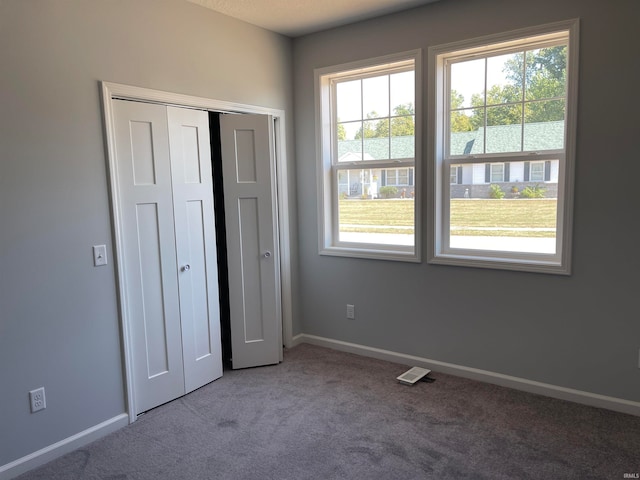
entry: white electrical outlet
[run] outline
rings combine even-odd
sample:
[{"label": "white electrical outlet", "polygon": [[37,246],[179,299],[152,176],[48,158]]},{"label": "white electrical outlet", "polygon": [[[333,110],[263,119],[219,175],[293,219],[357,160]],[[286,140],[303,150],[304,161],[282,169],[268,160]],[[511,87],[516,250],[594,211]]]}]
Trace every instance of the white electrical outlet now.
[{"label": "white electrical outlet", "polygon": [[347,303],[347,308],[346,315],[347,319],[355,319],[355,309],[354,305],[348,304]]},{"label": "white electrical outlet", "polygon": [[40,387],[40,388],[30,391],[29,394],[31,409],[31,413],[34,413],[38,411],[42,410],[46,408],[46,402],[45,391],[44,387]]}]

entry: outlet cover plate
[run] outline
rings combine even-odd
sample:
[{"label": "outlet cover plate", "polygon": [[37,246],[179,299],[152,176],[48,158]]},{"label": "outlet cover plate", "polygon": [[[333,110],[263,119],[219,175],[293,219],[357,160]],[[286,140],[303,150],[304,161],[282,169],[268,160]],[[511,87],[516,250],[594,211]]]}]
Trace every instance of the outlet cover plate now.
[{"label": "outlet cover plate", "polygon": [[44,387],[40,387],[40,388],[33,390],[29,392],[29,396],[31,408],[31,413],[34,413],[38,411],[42,410],[46,408],[46,402],[45,391]]},{"label": "outlet cover plate", "polygon": [[354,305],[348,304],[347,305],[347,311],[346,315],[347,319],[355,319],[355,309]]}]

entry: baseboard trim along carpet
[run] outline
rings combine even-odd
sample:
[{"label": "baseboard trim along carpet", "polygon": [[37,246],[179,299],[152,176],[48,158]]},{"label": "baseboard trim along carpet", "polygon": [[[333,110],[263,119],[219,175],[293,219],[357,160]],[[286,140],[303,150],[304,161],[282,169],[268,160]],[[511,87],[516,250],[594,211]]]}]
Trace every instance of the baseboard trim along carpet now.
[{"label": "baseboard trim along carpet", "polygon": [[0,480],[7,480],[15,477],[21,474],[84,446],[125,426],[129,424],[129,416],[126,414],[121,414],[72,436],[44,448],[0,467]]},{"label": "baseboard trim along carpet", "polygon": [[628,400],[572,389],[483,370],[395,352],[318,336],[305,334],[299,334],[293,338],[292,346],[306,343],[373,358],[411,366],[417,366],[448,374],[501,386],[558,399],[565,400],[585,405],[633,415],[640,416],[640,403]]}]

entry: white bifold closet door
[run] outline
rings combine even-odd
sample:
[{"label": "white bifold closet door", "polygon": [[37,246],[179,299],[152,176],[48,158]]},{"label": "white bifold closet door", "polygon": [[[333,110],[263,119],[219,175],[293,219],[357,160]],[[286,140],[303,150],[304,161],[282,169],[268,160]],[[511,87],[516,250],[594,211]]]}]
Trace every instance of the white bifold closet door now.
[{"label": "white bifold closet door", "polygon": [[185,394],[222,376],[222,369],[214,213],[208,115],[202,111],[122,100],[113,100],[116,139],[119,234],[124,261],[119,267],[123,269],[125,285],[121,294],[129,329],[136,415]]},{"label": "white bifold closet door", "polygon": [[282,360],[282,320],[281,315],[279,265],[280,260],[277,229],[276,171],[273,119],[270,115],[245,115],[223,115],[220,119],[227,245],[227,254],[229,265],[229,290],[231,325],[232,365],[234,369],[274,364]]}]

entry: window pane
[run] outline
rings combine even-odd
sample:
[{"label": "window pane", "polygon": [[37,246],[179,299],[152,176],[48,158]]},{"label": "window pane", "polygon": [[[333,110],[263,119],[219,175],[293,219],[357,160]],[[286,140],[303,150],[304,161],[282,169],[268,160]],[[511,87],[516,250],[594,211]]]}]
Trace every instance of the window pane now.
[{"label": "window pane", "polygon": [[526,82],[526,100],[537,100],[558,97],[564,97],[566,88],[566,46],[556,46],[533,50],[527,53]]},{"label": "window pane", "polygon": [[349,184],[348,179],[349,179],[348,170],[340,170],[342,171],[338,171],[338,183],[341,188],[343,185],[347,185]]},{"label": "window pane", "polygon": [[504,180],[504,164],[492,164],[490,167],[490,180],[492,183],[495,182],[503,182]]},{"label": "window pane", "polygon": [[390,158],[394,159],[409,158],[415,158],[415,128],[414,115],[407,116],[395,117],[390,120],[391,128],[391,149]]},{"label": "window pane", "polygon": [[361,88],[361,80],[353,80],[355,81],[341,82],[336,85],[337,120],[340,122],[356,120],[362,119]]},{"label": "window pane", "polygon": [[415,124],[414,115],[407,115],[399,116],[391,118],[391,135],[399,137],[400,136],[409,136],[413,137],[415,133]]},{"label": "window pane", "polygon": [[525,107],[524,146],[525,151],[538,150],[560,149],[564,148],[564,126],[565,104],[565,100],[552,100],[527,103]]},{"label": "window pane", "polygon": [[388,137],[389,133],[389,122],[388,118],[384,118],[377,120],[368,120],[363,122],[364,130],[356,134],[356,138],[384,138]]},{"label": "window pane", "polygon": [[397,185],[397,169],[387,169],[386,172],[386,185]]},{"label": "window pane", "polygon": [[487,107],[486,153],[519,152],[522,148],[522,105],[505,105],[507,106]]},{"label": "window pane", "polygon": [[[376,133],[373,129],[378,122],[365,122],[365,129],[367,124],[370,124],[369,128],[371,128],[370,137],[365,137],[364,142],[364,160],[385,160],[389,158],[389,139],[388,134],[377,138]],[[380,125],[388,125],[388,119],[380,121]],[[386,129],[388,133],[388,127]]]},{"label": "window pane", "polygon": [[368,78],[363,80],[363,112],[367,118],[377,118],[389,115],[389,77],[387,75],[378,77]]},{"label": "window pane", "polygon": [[450,169],[450,184],[457,184],[458,182],[457,176],[458,168],[457,166],[451,166]]},{"label": "window pane", "polygon": [[468,109],[451,112],[450,125],[450,155],[467,155],[484,153],[484,128],[478,128],[484,124],[485,108],[478,108],[476,109]]},{"label": "window pane", "polygon": [[530,181],[544,181],[544,162],[532,162],[530,165]]},{"label": "window pane", "polygon": [[360,121],[355,122],[339,123],[337,127],[338,137],[338,141],[348,140],[352,140],[361,138],[359,135],[362,129],[362,122]]},{"label": "window pane", "polygon": [[338,140],[337,144],[338,152],[337,162],[354,161],[362,160],[362,141],[361,137],[362,127],[362,121],[355,122],[341,123],[337,125],[337,136]]},{"label": "window pane", "polygon": [[487,59],[487,105],[492,105],[522,101],[523,91],[523,77],[524,69],[523,60],[524,54],[520,53],[516,53],[491,57]]},{"label": "window pane", "polygon": [[414,113],[415,93],[415,76],[413,71],[409,71],[390,75],[390,86],[391,114],[396,115],[408,106],[411,105],[411,113]]},{"label": "window pane", "polygon": [[485,59],[478,59],[467,61],[453,63],[450,70],[451,80],[451,108],[466,108],[484,104],[485,80]]},{"label": "window pane", "polygon": [[[348,189],[342,182],[338,183],[339,198],[338,203],[339,227],[339,242],[347,242],[414,246],[415,207],[412,193],[414,185],[408,185],[404,187],[381,186],[380,182],[382,170],[378,169],[360,169],[358,170],[338,170],[337,176],[339,180],[344,178],[344,172],[348,172],[349,180]],[[408,180],[408,169],[398,169],[404,171]],[[386,171],[388,180],[390,172]]]},{"label": "window pane", "polygon": [[[530,182],[519,182],[518,186],[490,184],[479,184],[480,177],[484,178],[486,164],[479,163],[467,166],[474,171],[472,183],[454,186],[450,190],[450,247],[456,249],[484,250],[535,253],[555,253],[557,212],[557,177],[556,184],[546,184],[542,187]],[[495,167],[497,173],[503,165],[491,165],[492,176]],[[544,162],[533,162],[531,166],[539,163],[544,169]],[[454,170],[452,167],[450,176],[452,183]],[[509,166],[516,171],[515,162]],[[501,192],[496,195],[495,190]]]}]

